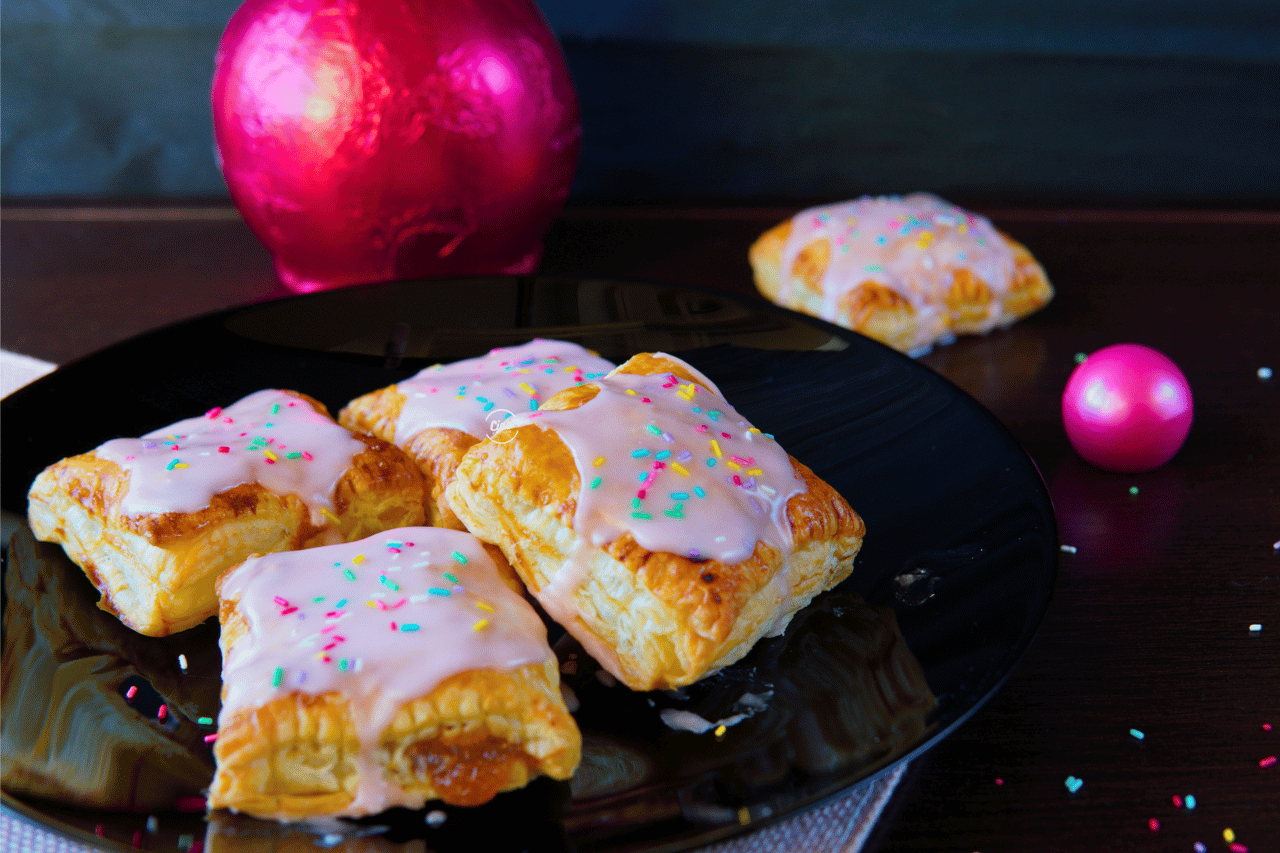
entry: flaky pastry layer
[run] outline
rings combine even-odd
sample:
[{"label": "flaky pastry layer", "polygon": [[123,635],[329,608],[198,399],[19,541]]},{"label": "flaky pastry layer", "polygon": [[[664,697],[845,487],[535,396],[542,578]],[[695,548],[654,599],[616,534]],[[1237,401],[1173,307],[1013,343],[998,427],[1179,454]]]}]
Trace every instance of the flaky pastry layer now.
[{"label": "flaky pastry layer", "polygon": [[828,316],[823,282],[834,251],[829,239],[819,238],[800,249],[790,270],[782,270],[784,256],[794,223],[789,219],[764,232],[750,247],[748,255],[758,290],[774,303],[834,322],[909,353],[957,334],[981,333],[1010,324],[1044,307],[1055,293],[1042,267],[1022,244],[999,232],[1014,258],[1014,275],[1007,288],[983,281],[971,270],[963,268],[952,270],[945,291],[926,295],[926,302],[936,310],[921,313],[904,294],[871,279],[837,282],[843,292],[837,303],[835,316]]},{"label": "flaky pastry layer", "polygon": [[[470,449],[448,489],[448,498],[458,516],[479,539],[497,544],[533,594],[543,593],[575,550],[590,563],[585,582],[569,595],[573,621],[565,626],[603,666],[629,687],[638,690],[681,687],[742,657],[763,635],[782,631],[791,617],[817,594],[848,577],[866,529],[862,520],[836,491],[796,460],[790,460],[807,488],[787,502],[786,515],[795,549],[788,558],[762,542],[746,561],[732,565],[645,550],[627,533],[600,548],[583,541],[573,529],[580,481],[573,455],[553,430],[530,424],[499,433],[500,440],[487,439]],[[678,363],[645,353],[618,367],[618,372],[648,374],[672,372],[686,381],[698,381]],[[542,411],[576,410],[599,392],[589,384],[562,391],[543,404]]]},{"label": "flaky pastry layer", "polygon": [[[412,461],[391,443],[371,436],[356,435],[365,446],[336,484],[332,511],[314,513],[296,494],[276,495],[256,483],[244,483],[213,496],[208,506],[198,511],[128,516],[120,510],[131,476],[118,465],[91,452],[68,458],[46,468],[35,480],[29,492],[28,516],[33,531],[40,540],[59,543],[102,593],[101,606],[143,635],[162,636],[191,628],[218,612],[214,583],[223,571],[250,556],[359,539],[390,528],[420,524],[423,519],[423,479]],[[305,395],[296,395],[326,415],[325,406]]]}]

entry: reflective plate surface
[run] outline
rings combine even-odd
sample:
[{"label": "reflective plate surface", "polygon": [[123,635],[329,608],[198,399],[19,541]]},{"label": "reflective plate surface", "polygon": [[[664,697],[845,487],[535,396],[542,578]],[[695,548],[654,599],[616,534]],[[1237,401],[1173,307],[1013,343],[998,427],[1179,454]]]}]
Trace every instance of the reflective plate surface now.
[{"label": "reflective plate surface", "polygon": [[[3,495],[6,532],[17,529],[4,561],[4,805],[19,814],[92,845],[97,826],[109,841],[125,845],[156,816],[150,849],[170,849],[198,837],[208,850],[315,850],[317,842],[348,850],[681,850],[713,841],[805,809],[883,773],[929,747],[976,710],[1006,679],[1036,633],[1054,587],[1058,542],[1050,503],[1034,464],[990,413],[935,373],[871,340],[763,303],[671,286],[533,276],[386,284],[316,294],[204,316],[130,340],[62,368],[3,401]],[[763,640],[743,661],[679,693],[638,694],[607,683],[556,625],[549,632],[579,705],[585,760],[570,784],[541,780],[479,808],[413,812],[398,810],[358,823],[301,830],[200,810],[198,797],[213,771],[206,718],[216,718],[220,685],[216,622],[163,640],[138,636],[95,607],[97,592],[57,548],[32,541],[24,524],[26,488],[44,466],[119,436],[134,436],[270,386],[307,392],[337,412],[350,398],[406,378],[429,364],[469,357],[536,337],[572,339],[619,363],[636,352],[660,350],[680,355],[713,379],[735,408],[836,487],[863,517],[869,529],[852,577],[799,613],[783,637]],[[677,724],[699,719],[728,726],[695,734]]]}]

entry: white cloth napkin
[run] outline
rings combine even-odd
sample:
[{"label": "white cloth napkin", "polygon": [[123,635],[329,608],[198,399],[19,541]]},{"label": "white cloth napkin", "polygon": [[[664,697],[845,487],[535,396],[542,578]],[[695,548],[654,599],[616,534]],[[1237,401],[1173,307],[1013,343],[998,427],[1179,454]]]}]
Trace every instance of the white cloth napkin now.
[{"label": "white cloth napkin", "polygon": [[[902,776],[906,765],[901,765],[885,776],[868,785],[861,786],[825,805],[755,831],[704,848],[698,853],[776,853],[780,851],[807,851],[811,853],[859,853]],[[78,853],[92,849],[27,821],[7,811],[0,811],[0,851],[30,851],[34,853]],[[6,397],[14,391],[55,369],[56,365],[24,355],[0,349],[0,397]]]}]

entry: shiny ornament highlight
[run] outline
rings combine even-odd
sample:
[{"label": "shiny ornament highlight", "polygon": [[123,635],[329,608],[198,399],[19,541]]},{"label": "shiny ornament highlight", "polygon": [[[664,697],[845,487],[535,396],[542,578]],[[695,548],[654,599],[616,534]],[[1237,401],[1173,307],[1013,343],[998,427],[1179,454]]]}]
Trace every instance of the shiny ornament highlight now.
[{"label": "shiny ornament highlight", "polygon": [[219,46],[211,93],[218,160],[234,201],[254,232],[269,247],[284,284],[301,292],[368,281],[532,271],[540,258],[542,236],[563,205],[577,166],[581,137],[579,105],[560,47],[531,0],[419,0],[410,4],[380,0],[247,0],[231,18]]},{"label": "shiny ornament highlight", "polygon": [[1168,462],[1181,448],[1189,432],[1193,417],[1192,391],[1184,375],[1172,361],[1158,351],[1136,344],[1116,344],[1095,352],[1075,368],[1062,395],[1062,417],[1070,443],[1083,458],[1098,467],[1115,472],[1139,472],[1152,470]]}]

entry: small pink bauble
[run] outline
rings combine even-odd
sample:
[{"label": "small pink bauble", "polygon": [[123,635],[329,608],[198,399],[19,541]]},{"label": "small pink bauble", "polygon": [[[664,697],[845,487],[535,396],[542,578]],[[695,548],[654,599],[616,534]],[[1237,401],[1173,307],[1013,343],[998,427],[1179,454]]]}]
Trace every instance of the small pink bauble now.
[{"label": "small pink bauble", "polygon": [[1152,470],[1168,462],[1180,449],[1189,433],[1193,416],[1193,397],[1185,376],[1173,362],[1158,351],[1136,344],[1114,344],[1092,354],[1073,371],[1062,396],[1062,417],[1070,443],[1083,458],[1101,468],[1117,472],[1139,472]]},{"label": "small pink bauble", "polygon": [[211,93],[218,160],[232,197],[252,229],[272,252],[280,278],[295,291],[307,291],[368,281],[532,271],[540,257],[542,236],[563,205],[577,166],[581,137],[579,105],[563,56],[554,37],[531,0],[247,0],[231,18],[219,46]]}]

